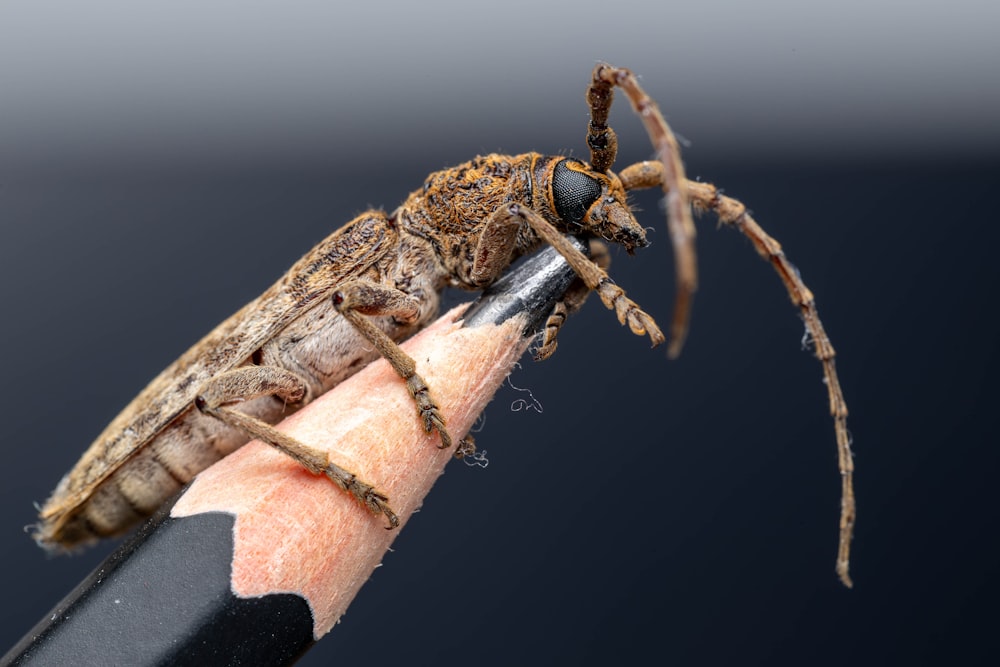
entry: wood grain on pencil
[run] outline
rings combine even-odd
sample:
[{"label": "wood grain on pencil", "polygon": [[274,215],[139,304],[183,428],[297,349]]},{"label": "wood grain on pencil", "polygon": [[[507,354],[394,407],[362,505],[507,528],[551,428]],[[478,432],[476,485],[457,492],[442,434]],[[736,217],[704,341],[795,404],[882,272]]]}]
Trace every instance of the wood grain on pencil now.
[{"label": "wood grain on pencil", "polygon": [[[311,475],[290,458],[255,440],[198,476],[170,513],[174,518],[218,510],[236,515],[232,583],[234,594],[247,597],[283,592],[303,595],[314,613],[314,635],[318,639],[332,628],[399,532],[387,530],[385,518],[368,512],[326,478]],[[437,433],[425,433],[415,416],[413,402],[402,381],[384,360],[379,360],[286,420],[278,427],[305,443],[330,449],[332,458],[387,495],[404,526],[455,452],[441,449]],[[501,325],[464,328],[453,320],[462,310],[457,308],[402,346],[418,364],[456,440],[465,435],[530,342],[522,336],[525,322],[518,316]]]}]

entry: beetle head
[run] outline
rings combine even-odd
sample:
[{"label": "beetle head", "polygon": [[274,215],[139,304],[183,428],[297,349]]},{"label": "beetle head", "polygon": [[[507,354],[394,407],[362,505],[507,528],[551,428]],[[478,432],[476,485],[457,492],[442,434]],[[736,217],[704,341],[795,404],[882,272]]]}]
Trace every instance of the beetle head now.
[{"label": "beetle head", "polygon": [[631,254],[635,248],[648,246],[645,231],[637,222],[628,205],[626,191],[620,179],[613,172],[599,173],[584,163],[569,159],[562,159],[554,164],[551,181],[551,195],[555,211],[564,225],[565,230],[571,233],[586,233],[623,246]]}]

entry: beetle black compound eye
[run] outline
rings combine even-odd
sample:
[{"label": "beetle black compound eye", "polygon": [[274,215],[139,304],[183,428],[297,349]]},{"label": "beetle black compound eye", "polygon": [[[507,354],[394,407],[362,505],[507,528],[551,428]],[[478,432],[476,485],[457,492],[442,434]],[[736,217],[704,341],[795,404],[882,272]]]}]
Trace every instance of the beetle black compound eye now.
[{"label": "beetle black compound eye", "polygon": [[571,169],[566,166],[567,160],[562,160],[556,166],[553,173],[552,191],[556,212],[565,222],[572,224],[578,224],[582,221],[590,207],[601,195],[602,187],[599,181],[583,173]]}]

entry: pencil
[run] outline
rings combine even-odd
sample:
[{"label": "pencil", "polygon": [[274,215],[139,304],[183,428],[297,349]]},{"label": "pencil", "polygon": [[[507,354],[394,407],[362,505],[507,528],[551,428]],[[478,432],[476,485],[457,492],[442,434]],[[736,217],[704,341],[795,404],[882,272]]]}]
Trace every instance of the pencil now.
[{"label": "pencil", "polygon": [[[387,529],[385,517],[371,513],[323,477],[310,474],[287,457],[261,442],[252,442],[197,476],[172,505],[159,512],[49,613],[2,659],[2,665],[101,664],[291,664],[336,624],[400,531]],[[455,308],[402,346],[418,363],[456,441],[467,433],[575,276],[556,251],[548,248],[496,283],[474,306]],[[279,428],[306,443],[329,446],[334,460],[387,494],[403,528],[455,451],[440,449],[438,434],[424,432],[405,386],[384,360],[374,363],[284,421]]]}]

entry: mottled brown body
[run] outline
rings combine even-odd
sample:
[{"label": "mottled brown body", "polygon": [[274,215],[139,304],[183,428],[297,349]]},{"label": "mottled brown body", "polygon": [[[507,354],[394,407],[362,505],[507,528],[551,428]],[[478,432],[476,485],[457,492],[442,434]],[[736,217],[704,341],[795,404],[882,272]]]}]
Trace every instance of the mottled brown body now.
[{"label": "mottled brown body", "polygon": [[[118,534],[152,512],[196,474],[249,440],[247,434],[197,410],[193,402],[206,383],[223,371],[255,363],[275,364],[298,370],[310,383],[310,393],[300,404],[287,404],[266,395],[244,403],[240,409],[271,423],[344,379],[379,355],[335,311],[328,295],[345,280],[366,273],[377,273],[389,254],[395,255],[396,232],[380,223],[381,215],[364,214],[323,241],[268,290],[217,327],[159,375],[107,427],[60,483],[42,510],[38,536],[44,544],[72,546],[90,539]],[[414,329],[383,318],[380,324],[392,337],[401,338]]]},{"label": "mottled brown body", "polygon": [[[475,252],[489,216],[511,201],[534,207],[551,223],[563,226],[548,200],[552,170],[563,158],[527,154],[518,156],[489,155],[432,175],[392,215],[370,210],[336,231],[295,264],[281,280],[205,337],[151,382],[93,443],[73,470],[65,476],[42,510],[38,536],[43,543],[67,546],[122,532],[153,512],[196,474],[251,439],[246,432],[196,408],[196,400],[217,376],[233,369],[255,366],[283,368],[305,381],[306,393],[291,403],[268,392],[242,401],[239,411],[270,424],[322,394],[380,355],[338,310],[330,296],[348,281],[367,281],[415,298],[418,310],[403,322],[392,316],[377,316],[369,319],[394,342],[403,339],[433,319],[438,310],[438,293],[447,285],[476,290],[495,280],[496,274],[475,274]],[[540,239],[527,225],[519,225],[512,244],[503,247],[502,267],[539,245]]]},{"label": "mottled brown body", "polygon": [[[690,201],[744,233],[775,268],[803,316],[823,366],[835,421],[844,487],[838,572],[848,585],[848,553],[854,519],[853,466],[846,430],[846,408],[833,365],[833,350],[819,320],[811,294],[776,242],[755,223],[741,203],[721,195],[713,186],[686,180],[675,138],[657,108],[629,71],[599,64],[586,94],[592,117],[586,134],[591,162],[529,153],[514,156],[488,155],[433,174],[391,214],[370,210],[328,236],[261,296],[227,319],[151,382],[99,436],[42,507],[35,537],[44,546],[65,548],[123,532],[156,509],[199,472],[254,437],[275,446],[314,473],[323,474],[373,512],[384,514],[392,528],[399,523],[384,494],[329,459],[326,451],[293,439],[270,426],[382,355],[406,383],[427,432],[438,431],[443,448],[452,445],[451,436],[413,360],[396,343],[430,322],[438,311],[440,290],[448,286],[476,290],[493,283],[514,259],[546,243],[556,247],[580,278],[551,314],[538,353],[539,359],[552,355],[564,317],[593,291],[636,335],[648,335],[655,346],[665,340],[654,320],[631,301],[607,275],[603,240],[622,245],[629,253],[648,244],[643,230],[627,205],[627,191],[660,186],[665,192],[671,241],[677,262],[678,294],[672,326],[671,356],[680,352],[697,275]],[[631,165],[617,175],[611,171],[618,143],[607,121],[615,87],[623,89],[646,128],[659,160]],[[589,259],[566,239],[566,233],[589,239],[595,260]]]}]

